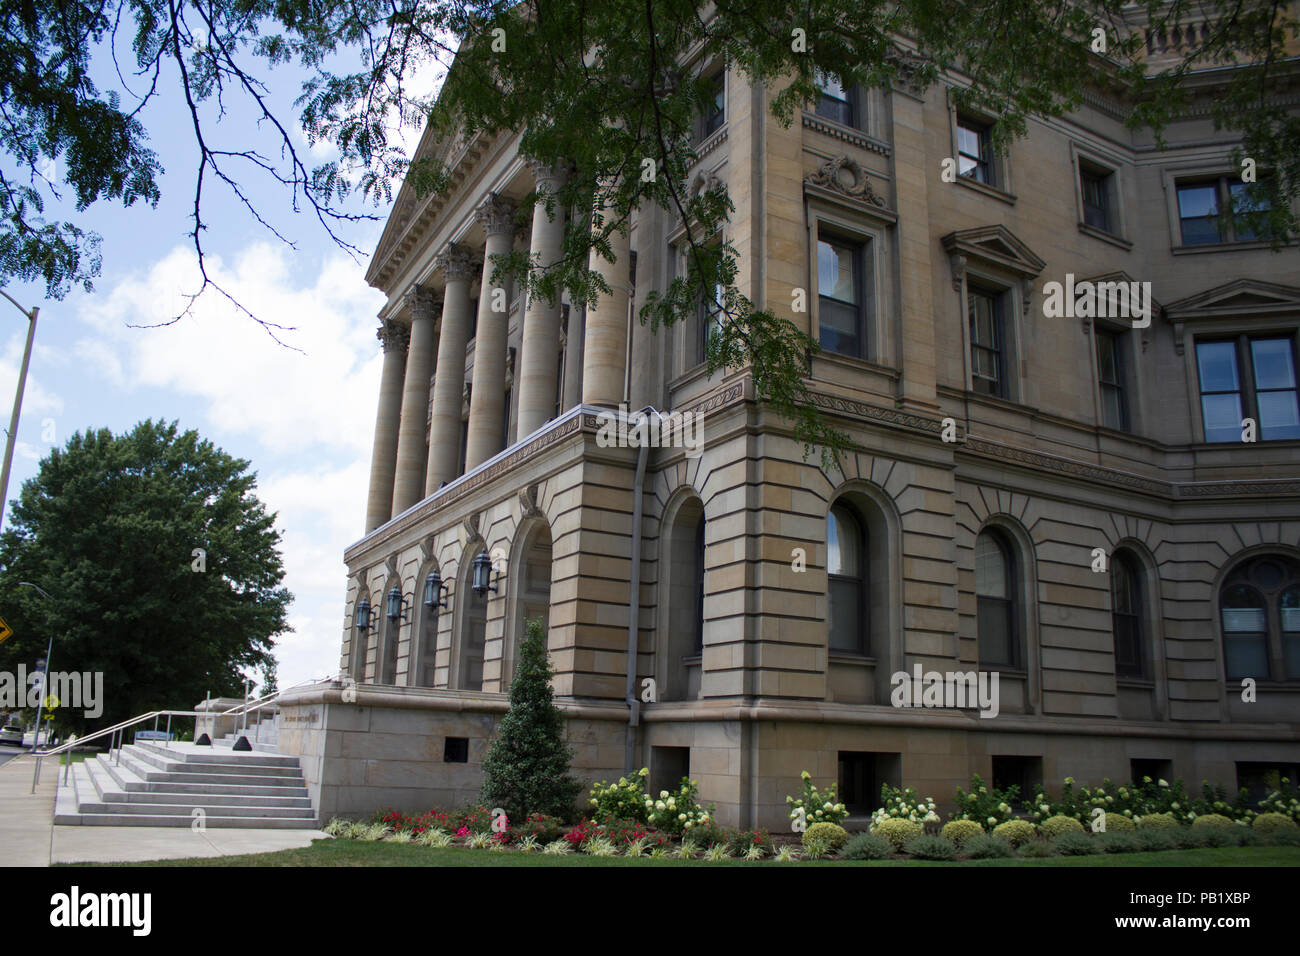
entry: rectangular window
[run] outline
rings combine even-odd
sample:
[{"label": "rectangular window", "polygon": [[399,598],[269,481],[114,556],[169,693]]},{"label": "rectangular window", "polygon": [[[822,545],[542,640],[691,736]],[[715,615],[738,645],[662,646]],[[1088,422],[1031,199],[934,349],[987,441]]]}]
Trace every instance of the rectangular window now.
[{"label": "rectangular window", "polygon": [[1035,788],[1043,782],[1042,771],[1042,758],[1037,756],[992,756],[992,784],[995,789],[1004,790],[1013,786],[1018,788],[1019,794],[1022,798],[1032,795]]},{"label": "rectangular window", "polygon": [[724,294],[724,287],[720,284],[716,284],[714,290],[713,302],[706,301],[705,297],[702,293],[697,300],[697,361],[703,363],[707,357],[707,343],[720,330],[722,319],[720,310]]},{"label": "rectangular window", "polygon": [[1300,404],[1297,399],[1295,336],[1279,335],[1261,335],[1222,340],[1197,341],[1196,351],[1205,442],[1232,442],[1242,440],[1244,419],[1255,419],[1258,440],[1300,439]]},{"label": "rectangular window", "polygon": [[1079,172],[1084,220],[1087,225],[1108,232],[1115,232],[1110,199],[1110,184],[1113,174],[1105,172],[1096,167],[1085,166],[1081,163]]},{"label": "rectangular window", "polygon": [[709,80],[710,88],[703,115],[700,120],[698,134],[698,141],[702,142],[723,126],[725,119],[725,73],[720,73]]},{"label": "rectangular window", "polygon": [[836,239],[820,237],[818,243],[819,338],[822,349],[844,355],[866,358],[864,246]]},{"label": "rectangular window", "polygon": [[1119,430],[1128,430],[1129,425],[1122,353],[1123,340],[1119,334],[1098,328],[1096,333],[1102,420],[1103,427]]},{"label": "rectangular window", "polygon": [[468,738],[460,737],[446,737],[444,741],[444,762],[451,763],[468,763]]},{"label": "rectangular window", "polygon": [[991,125],[974,120],[968,117],[959,115],[957,121],[958,171],[961,175],[989,185],[996,185],[991,142]]},{"label": "rectangular window", "polygon": [[[1252,213],[1267,212],[1270,207],[1266,198],[1258,195],[1254,186],[1228,177],[1219,177],[1215,179],[1179,182],[1176,187],[1182,245],[1187,246],[1217,243],[1253,241],[1268,238],[1248,222]],[[1224,208],[1230,212],[1226,222],[1219,216]]]},{"label": "rectangular window", "polygon": [[816,108],[817,115],[849,127],[860,128],[861,121],[860,96],[859,88],[855,86],[845,88],[838,78],[829,74],[820,74],[818,80],[820,93]]},{"label": "rectangular window", "polygon": [[968,309],[970,330],[972,385],[974,391],[992,396],[1005,398],[1009,397],[1005,373],[1004,323],[1003,319],[1002,296],[995,293],[971,289],[968,296]]}]

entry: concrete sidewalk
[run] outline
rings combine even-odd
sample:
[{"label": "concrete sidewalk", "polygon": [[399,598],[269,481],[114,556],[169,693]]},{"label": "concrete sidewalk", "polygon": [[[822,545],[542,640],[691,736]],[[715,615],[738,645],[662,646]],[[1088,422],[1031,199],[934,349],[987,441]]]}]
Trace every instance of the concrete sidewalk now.
[{"label": "concrete sidewalk", "polygon": [[125,862],[247,854],[310,846],[311,841],[328,837],[320,830],[210,829],[199,833],[186,828],[142,827],[54,826],[52,822],[59,770],[54,757],[42,763],[41,780],[34,794],[30,793],[33,771],[33,759],[23,756],[0,766],[0,866],[47,866],[52,863]]}]

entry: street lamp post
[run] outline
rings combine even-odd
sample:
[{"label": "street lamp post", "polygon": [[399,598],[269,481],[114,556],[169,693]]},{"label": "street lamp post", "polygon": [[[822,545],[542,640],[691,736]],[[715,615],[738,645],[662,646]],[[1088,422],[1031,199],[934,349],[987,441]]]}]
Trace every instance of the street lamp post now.
[{"label": "street lamp post", "polygon": [[22,402],[34,339],[39,311],[39,307],[33,307],[30,312],[26,310],[4,290],[0,288],[0,293],[22,312],[29,322],[28,331],[7,438],[2,471],[0,471],[0,528],[3,524],[4,511],[7,505],[7,492]]},{"label": "street lamp post", "polygon": [[[32,754],[37,753],[44,701],[48,691],[48,676],[54,636],[52,631],[47,646],[47,653],[45,657],[41,683],[41,696],[38,702],[38,713],[33,740]],[[31,587],[48,600],[52,600],[47,592],[38,586],[29,582],[19,582],[19,586]]]}]

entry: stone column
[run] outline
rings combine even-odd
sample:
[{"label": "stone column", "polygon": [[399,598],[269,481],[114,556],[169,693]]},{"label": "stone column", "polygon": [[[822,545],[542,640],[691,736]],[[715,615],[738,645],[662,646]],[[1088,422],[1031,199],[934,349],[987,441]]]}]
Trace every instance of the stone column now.
[{"label": "stone column", "polygon": [[[628,308],[630,295],[630,240],[626,232],[615,229],[608,235],[609,245],[615,261],[607,260],[592,249],[588,268],[600,274],[612,290],[612,294],[600,294],[598,302],[587,306],[584,331],[582,400],[584,404],[616,408],[623,399],[626,365]],[[602,227],[598,224],[593,224],[593,232]]]},{"label": "stone column", "polygon": [[416,286],[406,293],[406,302],[411,314],[410,341],[406,365],[397,448],[396,480],[393,495],[392,516],[396,517],[422,499],[425,495],[426,447],[426,422],[428,415],[429,385],[436,349],[435,323],[440,301],[433,291]]},{"label": "stone column", "polygon": [[366,534],[390,519],[394,485],[398,431],[401,407],[406,353],[409,335],[406,327],[389,319],[383,323],[376,334],[383,345],[384,357],[374,439],[366,521]]},{"label": "stone column", "polygon": [[490,193],[476,212],[487,236],[476,327],[474,372],[467,440],[466,471],[471,470],[501,450],[503,416],[506,412],[504,399],[506,348],[509,302],[508,287],[491,285],[491,277],[494,270],[493,256],[508,253],[513,244],[515,206]]},{"label": "stone column", "polygon": [[[522,438],[539,428],[555,415],[561,304],[558,295],[553,303],[533,295],[529,295],[523,322],[521,353],[519,363],[518,437]],[[539,199],[533,210],[530,256],[541,268],[550,267],[562,257],[564,233],[564,211],[557,203],[553,217],[549,215],[545,203]],[[551,195],[562,181],[563,172],[543,163],[529,161],[539,195]]]},{"label": "stone column", "polygon": [[425,473],[425,496],[432,494],[444,483],[456,479],[459,462],[462,398],[465,380],[466,350],[471,320],[470,282],[475,271],[474,258],[466,248],[450,244],[435,260],[436,267],[442,271],[445,281],[442,317],[433,387],[433,397],[427,465]]}]

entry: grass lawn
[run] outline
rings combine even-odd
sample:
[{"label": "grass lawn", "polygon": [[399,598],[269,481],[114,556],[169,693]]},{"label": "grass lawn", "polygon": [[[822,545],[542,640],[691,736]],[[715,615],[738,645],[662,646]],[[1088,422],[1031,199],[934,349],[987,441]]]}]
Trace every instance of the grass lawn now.
[{"label": "grass lawn", "polygon": [[1032,859],[999,859],[949,863],[906,860],[871,861],[804,861],[793,864],[757,863],[734,859],[715,863],[667,859],[594,857],[583,854],[549,855],[453,848],[437,849],[410,845],[337,839],[315,840],[310,847],[259,854],[132,863],[83,865],[207,867],[242,866],[293,867],[377,866],[392,867],[450,866],[583,867],[616,866],[670,867],[693,866],[784,867],[792,865],[814,867],[896,867],[903,866],[990,867],[1134,867],[1300,866],[1300,847],[1233,847]]}]

